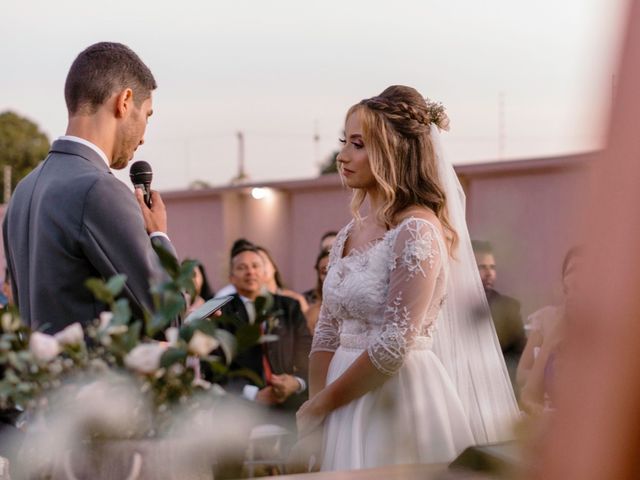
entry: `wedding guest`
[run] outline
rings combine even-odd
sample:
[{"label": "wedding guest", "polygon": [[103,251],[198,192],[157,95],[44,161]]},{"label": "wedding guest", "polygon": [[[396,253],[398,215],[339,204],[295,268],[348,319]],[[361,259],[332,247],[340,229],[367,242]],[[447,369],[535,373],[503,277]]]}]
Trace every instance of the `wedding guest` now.
[{"label": "wedding guest", "polygon": [[[253,248],[254,244],[248,240],[244,238],[240,238],[235,240],[230,250],[230,256],[233,257],[236,252],[247,246],[252,246]],[[218,298],[235,294],[236,290],[233,284],[229,283],[221,288],[215,293],[215,297]]]},{"label": "wedding guest", "polygon": [[2,297],[0,301],[1,307],[4,308],[14,305],[9,272],[9,268],[5,268],[5,274],[2,285]]},{"label": "wedding guest", "polygon": [[[320,253],[325,252],[323,251],[329,252],[332,247],[338,232],[336,231],[328,231],[323,234],[320,243]],[[307,301],[310,305],[317,301],[318,297],[317,285],[306,291],[302,294]]]},{"label": "wedding guest", "polygon": [[[311,336],[307,328],[304,316],[297,301],[289,297],[272,293],[273,305],[268,317],[260,325],[263,333],[277,335],[277,340],[253,346],[248,351],[240,352],[234,360],[234,366],[247,369],[257,373],[264,382],[260,384],[248,379],[237,379],[229,385],[230,389],[240,391],[245,398],[269,407],[294,413],[307,397],[308,356],[311,342]],[[230,261],[230,281],[236,289],[233,300],[222,308],[223,314],[238,318],[238,324],[223,327],[234,333],[239,325],[253,324],[258,320],[255,305],[256,298],[264,294],[263,285],[265,261],[256,247],[246,245],[235,251]]]},{"label": "wedding guest", "polygon": [[476,261],[497,334],[511,380],[515,385],[515,379],[518,362],[522,353],[526,340],[520,310],[520,304],[516,299],[502,294],[495,290],[494,285],[497,278],[497,268],[493,248],[490,242],[474,240],[472,244]]},{"label": "wedding guest", "polygon": [[320,251],[330,251],[332,247],[338,233],[337,231],[327,231],[322,235],[320,243]]},{"label": "wedding guest", "polygon": [[280,272],[273,258],[267,249],[257,245],[256,247],[264,261],[265,267],[264,287],[271,293],[289,297],[299,302],[301,310],[304,314],[308,309],[309,305],[306,299],[298,293],[285,287],[285,285]]},{"label": "wedding guest", "polygon": [[329,262],[329,250],[322,250],[316,259],[315,268],[317,275],[317,283],[314,291],[315,295],[314,296],[315,300],[311,303],[309,308],[305,314],[309,331],[313,334],[315,329],[322,303],[322,292],[323,284],[327,274]]},{"label": "wedding guest", "polygon": [[195,290],[194,296],[189,307],[189,311],[193,311],[205,303],[209,299],[213,298],[213,294],[208,281],[205,269],[202,263],[198,262],[193,271],[193,279]]},{"label": "wedding guest", "polygon": [[562,351],[562,347],[569,322],[577,320],[573,313],[576,309],[577,299],[581,293],[580,274],[583,270],[584,254],[582,247],[573,247],[566,254],[562,267],[562,276],[564,299],[562,305],[545,307],[531,315],[531,331],[518,368],[517,376],[518,384],[522,387],[521,396],[521,404],[526,411],[534,413],[551,408],[553,403],[551,391],[554,377]]}]

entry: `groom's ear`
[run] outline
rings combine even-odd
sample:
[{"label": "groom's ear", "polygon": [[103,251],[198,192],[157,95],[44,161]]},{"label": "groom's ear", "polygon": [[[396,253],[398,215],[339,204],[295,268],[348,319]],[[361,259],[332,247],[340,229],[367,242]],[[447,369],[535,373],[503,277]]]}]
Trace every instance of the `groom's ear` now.
[{"label": "groom's ear", "polygon": [[115,116],[120,119],[126,117],[130,113],[133,106],[133,92],[131,88],[126,88],[121,91],[115,94],[114,93],[115,99],[113,108]]}]

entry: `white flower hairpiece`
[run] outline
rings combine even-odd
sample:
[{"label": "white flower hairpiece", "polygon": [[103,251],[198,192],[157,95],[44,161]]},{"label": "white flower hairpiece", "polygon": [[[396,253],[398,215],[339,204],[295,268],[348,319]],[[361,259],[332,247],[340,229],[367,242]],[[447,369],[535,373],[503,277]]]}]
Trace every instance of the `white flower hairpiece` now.
[{"label": "white flower hairpiece", "polygon": [[429,117],[430,123],[435,124],[440,130],[449,131],[450,121],[445,108],[441,102],[434,101],[428,98],[424,98],[426,104]]}]

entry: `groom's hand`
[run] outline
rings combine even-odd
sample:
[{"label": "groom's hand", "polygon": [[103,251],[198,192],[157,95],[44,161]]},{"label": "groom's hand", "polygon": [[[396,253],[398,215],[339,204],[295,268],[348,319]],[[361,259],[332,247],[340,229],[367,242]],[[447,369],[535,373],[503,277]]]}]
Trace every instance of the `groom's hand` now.
[{"label": "groom's hand", "polygon": [[142,213],[147,233],[160,232],[167,234],[167,217],[166,208],[159,193],[153,189],[151,192],[151,208],[147,207],[144,201],[144,195],[141,188],[135,188],[135,195]]}]

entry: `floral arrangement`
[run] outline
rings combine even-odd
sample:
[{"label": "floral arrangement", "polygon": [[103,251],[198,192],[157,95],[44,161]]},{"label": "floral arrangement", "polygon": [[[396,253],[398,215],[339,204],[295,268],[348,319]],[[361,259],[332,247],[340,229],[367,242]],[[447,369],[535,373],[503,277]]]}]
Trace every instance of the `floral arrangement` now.
[{"label": "floral arrangement", "polygon": [[445,109],[444,105],[440,102],[435,101],[428,98],[424,98],[426,104],[429,117],[431,123],[435,124],[440,130],[449,131],[450,125],[450,121]]},{"label": "floral arrangement", "polygon": [[[151,287],[156,311],[144,313],[144,319],[134,319],[127,300],[119,297],[127,279],[120,274],[108,280],[90,279],[86,285],[109,309],[83,328],[78,322],[53,335],[31,330],[23,324],[16,313],[6,312],[0,317],[0,369],[3,373],[0,383],[0,408],[44,412],[51,407],[58,392],[66,391],[75,396],[84,394],[100,381],[104,388],[105,379],[110,379],[111,387],[119,382],[112,380],[124,377],[135,386],[140,397],[151,410],[146,412],[153,419],[142,429],[130,429],[129,436],[152,436],[172,428],[172,410],[198,409],[205,397],[207,401],[224,395],[222,388],[201,378],[200,369],[204,366],[217,382],[239,374],[255,378],[254,372],[231,369],[231,361],[235,354],[261,341],[269,341],[268,336],[261,336],[259,325],[240,325],[234,335],[219,327],[225,322],[234,322],[233,318],[200,319],[182,326],[171,326],[175,319],[188,308],[183,291],[194,296],[193,273],[196,261],[186,261],[180,264],[167,252],[157,251],[169,280]],[[260,315],[269,309],[269,298],[263,298],[255,306]]]}]

